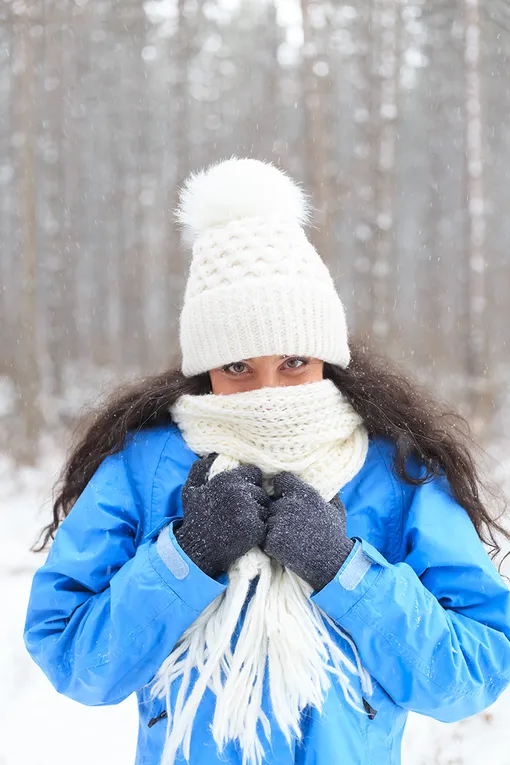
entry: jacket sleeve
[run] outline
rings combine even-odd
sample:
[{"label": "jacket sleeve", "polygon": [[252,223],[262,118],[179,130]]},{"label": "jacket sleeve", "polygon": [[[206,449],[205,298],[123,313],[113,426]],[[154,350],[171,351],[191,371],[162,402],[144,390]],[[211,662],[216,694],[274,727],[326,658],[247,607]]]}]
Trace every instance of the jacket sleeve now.
[{"label": "jacket sleeve", "polygon": [[[118,703],[151,680],[182,634],[204,608],[223,591],[224,586],[199,570],[178,546],[170,523],[157,538],[140,539],[141,498],[132,479],[126,450],[104,460],[59,529],[46,562],[36,573],[33,581],[25,628],[25,641],[27,649],[58,691],[84,704],[97,705]],[[151,497],[153,480],[149,477],[147,494]]]},{"label": "jacket sleeve", "polygon": [[329,616],[350,632],[356,643],[364,666],[397,705],[446,722],[456,721],[479,712],[494,702],[510,681],[510,593],[487,555],[465,510],[456,503],[444,475],[415,488],[404,518],[402,562],[391,565],[373,546],[359,539],[335,579],[311,597]]}]

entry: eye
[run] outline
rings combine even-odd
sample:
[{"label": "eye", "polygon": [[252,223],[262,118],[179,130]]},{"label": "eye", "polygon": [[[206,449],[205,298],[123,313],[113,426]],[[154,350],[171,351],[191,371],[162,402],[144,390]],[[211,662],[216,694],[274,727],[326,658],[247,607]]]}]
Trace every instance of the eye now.
[{"label": "eye", "polygon": [[244,373],[248,369],[247,365],[243,362],[236,362],[226,365],[221,368],[224,373],[234,375],[239,375]]},{"label": "eye", "polygon": [[284,362],[288,367],[288,368],[293,370],[301,368],[302,366],[306,366],[309,362],[308,358],[300,357],[291,357]]}]

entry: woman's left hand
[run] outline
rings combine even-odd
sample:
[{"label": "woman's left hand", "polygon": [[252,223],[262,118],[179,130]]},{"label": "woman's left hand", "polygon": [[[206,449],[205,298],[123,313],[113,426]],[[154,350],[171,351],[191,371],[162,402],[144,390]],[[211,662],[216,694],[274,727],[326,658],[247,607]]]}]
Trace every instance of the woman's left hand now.
[{"label": "woman's left hand", "polygon": [[334,497],[330,502],[326,502],[317,491],[290,472],[282,472],[273,478],[274,495],[269,505],[266,537],[263,547],[265,553],[309,583],[316,591],[321,589],[332,580],[350,553],[354,545],[354,541],[346,536],[346,515],[345,508],[339,497]]}]

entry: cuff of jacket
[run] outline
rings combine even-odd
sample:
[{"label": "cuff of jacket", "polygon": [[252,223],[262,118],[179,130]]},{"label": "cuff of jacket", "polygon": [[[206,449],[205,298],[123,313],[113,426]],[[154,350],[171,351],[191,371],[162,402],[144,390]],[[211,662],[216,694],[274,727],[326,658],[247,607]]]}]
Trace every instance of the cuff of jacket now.
[{"label": "cuff of jacket", "polygon": [[341,619],[362,599],[378,578],[382,571],[390,565],[381,554],[370,544],[356,537],[355,545],[348,557],[334,578],[323,588],[319,591],[312,593],[311,600],[337,622]]},{"label": "cuff of jacket", "polygon": [[157,572],[183,603],[199,614],[226,589],[226,585],[206,575],[186,554],[178,544],[173,531],[174,519],[169,522],[167,518],[167,524],[159,531],[159,529],[153,530],[152,535],[159,532],[156,543],[151,546],[149,555],[152,564]]}]

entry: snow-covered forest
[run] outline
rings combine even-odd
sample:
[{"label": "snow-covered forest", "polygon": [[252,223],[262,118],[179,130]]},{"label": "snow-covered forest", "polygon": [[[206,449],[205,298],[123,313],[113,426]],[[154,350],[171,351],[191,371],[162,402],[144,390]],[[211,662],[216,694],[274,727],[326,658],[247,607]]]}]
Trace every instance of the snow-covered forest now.
[{"label": "snow-covered forest", "polygon": [[[310,236],[334,276],[353,332],[390,356],[467,416],[478,438],[492,456],[495,480],[509,488],[510,398],[510,224],[508,188],[510,177],[510,0],[139,0],[0,0],[0,580],[6,617],[1,633],[0,765],[54,765],[93,762],[120,765],[133,760],[136,733],[135,706],[130,700],[117,708],[87,709],[57,695],[24,651],[21,634],[30,578],[41,559],[28,551],[38,529],[48,519],[50,490],[78,415],[119,381],[165,369],[177,360],[177,322],[188,261],[173,215],[179,186],[190,171],[234,154],[272,160],[305,184],[317,213]],[[483,715],[449,727],[414,717],[406,734],[404,765],[510,765],[504,721],[510,712],[509,695]]]}]

